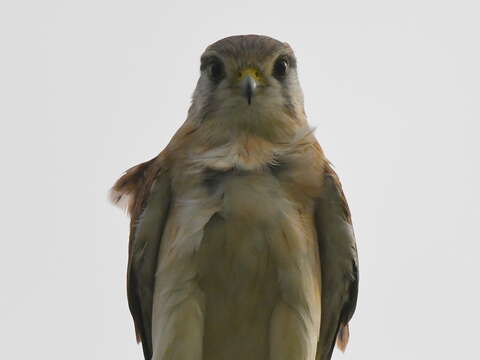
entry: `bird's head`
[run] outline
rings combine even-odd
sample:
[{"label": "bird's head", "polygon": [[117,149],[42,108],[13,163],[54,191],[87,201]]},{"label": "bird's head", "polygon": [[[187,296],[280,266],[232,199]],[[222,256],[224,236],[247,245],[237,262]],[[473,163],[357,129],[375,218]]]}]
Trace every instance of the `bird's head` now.
[{"label": "bird's head", "polygon": [[297,62],[293,51],[289,45],[269,37],[256,35],[230,36],[211,44],[201,56],[200,75],[194,94],[190,115],[199,122],[208,123],[221,130],[229,132],[248,131],[263,137],[272,138],[281,133],[289,132],[297,125],[304,125],[303,95],[298,80],[296,68]]}]

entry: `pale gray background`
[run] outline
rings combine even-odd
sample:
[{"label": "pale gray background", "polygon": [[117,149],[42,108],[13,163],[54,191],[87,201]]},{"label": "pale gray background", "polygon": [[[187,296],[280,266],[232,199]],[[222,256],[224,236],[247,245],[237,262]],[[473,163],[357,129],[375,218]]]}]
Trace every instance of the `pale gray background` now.
[{"label": "pale gray background", "polygon": [[141,348],[135,344],[125,294],[128,218],[106,201],[107,190],[124,169],[157,155],[184,120],[198,74],[199,56],[208,44],[227,35],[250,33],[267,34],[290,43],[296,52],[309,118],[324,149],[340,175],[352,209],[360,257],[361,282],[357,312],[351,324],[351,342],[345,355],[336,352],[334,359],[478,359],[479,249],[479,145],[480,97],[479,8],[476,1],[245,1],[185,2],[89,0],[85,1],[3,1],[0,10],[0,84],[2,197],[0,359],[141,359]]}]

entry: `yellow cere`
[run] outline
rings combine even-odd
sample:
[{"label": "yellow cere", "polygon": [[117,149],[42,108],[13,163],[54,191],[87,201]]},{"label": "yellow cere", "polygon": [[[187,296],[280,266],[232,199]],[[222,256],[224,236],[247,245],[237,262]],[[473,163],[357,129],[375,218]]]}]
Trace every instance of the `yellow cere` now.
[{"label": "yellow cere", "polygon": [[253,78],[258,84],[261,84],[263,81],[260,73],[257,69],[249,67],[239,71],[238,76],[238,80],[241,81],[245,76],[249,76]]}]

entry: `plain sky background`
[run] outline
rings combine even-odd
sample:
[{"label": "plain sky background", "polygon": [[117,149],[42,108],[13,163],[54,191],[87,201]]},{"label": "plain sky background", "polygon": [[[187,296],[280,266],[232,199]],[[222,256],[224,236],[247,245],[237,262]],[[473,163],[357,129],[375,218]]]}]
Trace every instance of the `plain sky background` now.
[{"label": "plain sky background", "polygon": [[477,1],[214,1],[182,2],[101,0],[67,1],[18,1],[4,1],[0,6],[0,148],[2,167],[2,235],[0,255],[0,359],[142,359],[141,350],[135,343],[125,292],[128,228],[128,217],[107,202],[107,191],[124,169],[157,155],[184,120],[199,71],[199,56],[207,45],[228,35],[254,33],[269,35],[290,43],[297,54],[307,113],[318,138],[339,173],[352,210],[360,258],[360,290],[357,311],[351,323],[351,342],[344,356],[336,350],[334,360],[474,359],[478,358],[479,252],[480,193],[479,189],[480,7]]}]

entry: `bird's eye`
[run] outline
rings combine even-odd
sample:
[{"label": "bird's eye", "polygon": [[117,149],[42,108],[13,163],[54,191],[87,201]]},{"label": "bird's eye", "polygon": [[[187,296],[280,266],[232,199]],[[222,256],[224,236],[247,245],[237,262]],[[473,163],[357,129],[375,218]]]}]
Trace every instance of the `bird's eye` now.
[{"label": "bird's eye", "polygon": [[208,67],[208,74],[211,79],[216,82],[220,81],[224,76],[224,68],[223,64],[220,60],[216,59],[210,63]]},{"label": "bird's eye", "polygon": [[288,61],[285,57],[281,57],[276,60],[276,61],[274,65],[273,72],[273,76],[277,78],[278,79],[280,79],[286,76],[288,69],[289,65]]}]

